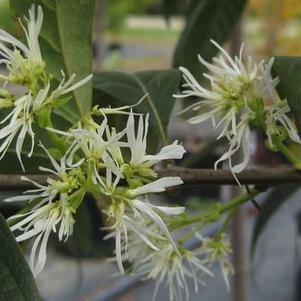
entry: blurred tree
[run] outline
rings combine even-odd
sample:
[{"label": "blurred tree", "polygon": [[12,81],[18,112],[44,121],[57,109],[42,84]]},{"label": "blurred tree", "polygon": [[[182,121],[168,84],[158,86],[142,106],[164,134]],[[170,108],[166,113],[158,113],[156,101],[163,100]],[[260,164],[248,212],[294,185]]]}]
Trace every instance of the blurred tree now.
[{"label": "blurred tree", "polygon": [[284,20],[290,19],[292,18],[301,17],[301,1],[299,0],[250,0],[250,5],[253,10],[259,15],[264,11],[267,6],[271,8],[273,13],[275,8],[276,8],[280,9],[279,14]]},{"label": "blurred tree", "polygon": [[[295,38],[301,33],[301,29],[299,20],[301,16],[301,0],[250,0],[250,7],[251,13],[258,17],[262,20],[263,30],[265,41],[261,51],[264,56],[270,56],[281,53],[283,56],[284,54],[291,55],[296,55],[300,48],[300,40]],[[288,30],[288,25],[292,26],[290,30]],[[293,24],[289,24],[293,21],[297,21]]]},{"label": "blurred tree", "polygon": [[94,13],[93,34],[93,38],[94,44],[93,43],[94,59],[94,70],[100,70],[101,68],[106,55],[106,48],[105,33],[107,25],[107,11],[108,1],[106,0],[97,0],[96,5]]}]

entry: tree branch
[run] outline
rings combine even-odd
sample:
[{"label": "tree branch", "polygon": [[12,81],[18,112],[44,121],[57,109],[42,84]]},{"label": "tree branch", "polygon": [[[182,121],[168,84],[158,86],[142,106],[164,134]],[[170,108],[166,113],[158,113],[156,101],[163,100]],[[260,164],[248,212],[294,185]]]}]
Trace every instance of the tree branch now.
[{"label": "tree branch", "polygon": [[[195,169],[172,166],[170,166],[165,169],[158,170],[159,177],[168,176],[180,176],[186,185],[214,184],[217,185],[237,185],[237,182],[230,171],[221,169],[217,170],[209,169]],[[245,170],[236,175],[241,184],[253,184],[265,186],[272,186],[287,183],[301,183],[301,173],[297,171],[293,168],[288,166],[278,166],[280,167],[268,168],[261,168]]]},{"label": "tree branch", "polygon": [[[21,180],[21,176],[25,176],[23,175],[0,175],[0,191],[24,191],[29,189],[36,188],[31,182],[27,181]],[[47,175],[43,174],[45,175],[27,175],[28,178],[38,183],[43,185],[47,185],[47,179],[48,177],[52,177],[53,179],[53,175]]]},{"label": "tree branch", "polygon": [[[184,182],[184,185],[237,185],[237,183],[231,172],[228,170],[198,169],[186,168],[173,166],[169,166],[166,168],[157,170],[159,177],[172,176],[180,176]],[[301,172],[296,171],[294,168],[286,166],[278,166],[280,167],[268,168],[248,169],[236,175],[241,184],[253,184],[265,186],[273,186],[286,183],[301,183]],[[27,181],[22,181],[20,178],[21,175],[0,175],[0,191],[13,191],[31,189],[34,187],[32,183]],[[47,177],[53,177],[53,175],[27,175],[30,179],[43,185],[47,185]]]}]

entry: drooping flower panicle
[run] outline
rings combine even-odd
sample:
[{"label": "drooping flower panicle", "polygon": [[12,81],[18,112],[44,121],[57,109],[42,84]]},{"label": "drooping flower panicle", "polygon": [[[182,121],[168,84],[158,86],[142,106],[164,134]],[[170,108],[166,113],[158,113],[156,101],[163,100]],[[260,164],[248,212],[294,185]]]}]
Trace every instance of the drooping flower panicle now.
[{"label": "drooping flower panicle", "polygon": [[0,60],[0,64],[5,64],[8,71],[8,75],[0,75],[0,80],[18,85],[23,85],[26,89],[24,95],[18,98],[12,93],[5,89],[1,89],[0,96],[0,109],[9,109],[11,110],[1,122],[1,124],[6,124],[0,130],[0,141],[2,140],[0,147],[0,158],[3,158],[14,140],[16,140],[16,153],[22,167],[25,171],[21,157],[24,142],[27,136],[31,139],[30,148],[27,152],[29,158],[32,155],[35,142],[35,134],[33,128],[33,124],[37,121],[41,114],[43,114],[59,104],[63,96],[77,89],[91,80],[92,74],[74,84],[75,77],[74,73],[67,81],[63,72],[62,73],[63,78],[57,88],[51,90],[52,78],[45,70],[46,65],[42,57],[39,42],[39,35],[42,27],[43,17],[42,9],[33,5],[29,11],[29,18],[26,20],[27,28],[21,23],[24,32],[26,37],[26,44],[24,44],[3,30],[0,30],[0,54],[5,58]]},{"label": "drooping flower panicle", "polygon": [[[36,237],[35,241],[39,249],[37,254],[36,247],[32,249],[32,267],[37,274],[45,264],[46,256],[45,249],[50,233],[55,232],[57,228],[67,238],[72,231],[73,214],[83,198],[86,191],[97,192],[109,201],[109,205],[104,211],[108,217],[108,221],[111,225],[107,227],[111,232],[109,236],[115,238],[115,250],[117,263],[120,271],[124,272],[123,263],[124,251],[122,247],[127,238],[128,233],[134,232],[136,236],[154,250],[158,250],[157,246],[151,242],[152,233],[144,230],[141,226],[147,220],[158,228],[160,235],[169,241],[175,251],[178,252],[178,247],[171,234],[165,221],[168,217],[182,214],[186,208],[153,205],[147,195],[162,192],[169,188],[183,183],[179,177],[169,177],[157,178],[157,174],[154,169],[154,165],[162,160],[182,158],[185,151],[183,147],[176,142],[162,148],[157,155],[147,155],[148,116],[144,119],[142,115],[136,115],[130,110],[126,128],[118,134],[114,128],[110,128],[106,116],[102,116],[102,122],[98,125],[91,116],[78,124],[78,127],[65,132],[54,129],[48,129],[56,134],[64,136],[69,146],[67,151],[58,164],[47,149],[43,147],[55,169],[40,167],[42,171],[52,174],[56,179],[48,178],[48,185],[44,186],[34,182],[37,189],[29,191],[23,195],[11,198],[6,201],[27,201],[31,203],[38,199],[39,203],[13,227],[12,231],[25,229],[24,234],[17,240],[22,240],[28,237]],[[43,227],[38,226],[43,219]],[[138,121],[138,126],[135,125],[135,117]],[[126,156],[130,149],[130,158]],[[34,259],[38,256],[44,259]]]},{"label": "drooping flower panicle", "polygon": [[[221,51],[221,56],[213,58],[213,63],[206,62],[200,55],[199,58],[200,63],[208,69],[209,73],[203,74],[209,81],[209,87],[201,85],[190,72],[187,68],[180,67],[185,81],[182,92],[175,96],[179,98],[194,97],[200,99],[195,103],[183,110],[182,113],[190,111],[194,112],[194,116],[188,119],[188,123],[195,124],[201,123],[207,120],[211,120],[213,127],[219,131],[217,139],[225,138],[229,141],[229,150],[216,162],[215,167],[221,162],[227,160],[230,168],[234,175],[242,171],[247,165],[250,159],[252,147],[250,140],[250,128],[253,126],[259,126],[266,132],[270,145],[272,146],[272,135],[279,135],[282,128],[293,142],[301,143],[294,124],[290,119],[289,114],[290,110],[285,99],[281,99],[276,91],[276,87],[279,82],[279,78],[273,78],[271,72],[274,60],[273,58],[266,62],[263,60],[255,64],[249,56],[244,64],[243,57],[244,45],[241,46],[239,56],[232,57],[219,45],[214,41],[210,41]],[[234,164],[232,158],[239,150],[243,155],[242,161]]]},{"label": "drooping flower panicle", "polygon": [[58,232],[58,236],[59,240],[67,239],[73,232],[73,225],[75,221],[73,215],[84,196],[85,192],[78,178],[84,174],[80,169],[74,170],[67,166],[66,161],[66,156],[62,157],[59,163],[55,160],[47,150],[43,147],[47,154],[54,168],[52,169],[41,167],[42,171],[52,174],[55,178],[47,178],[48,185],[44,186],[25,177],[21,178],[26,181],[29,181],[38,188],[26,191],[22,196],[12,197],[5,200],[6,202],[25,201],[32,207],[29,212],[13,216],[9,219],[17,222],[11,226],[11,231],[17,231],[21,233],[15,237],[18,242],[26,240],[30,238],[35,237],[31,252],[30,261],[30,265],[35,276],[41,272],[45,265],[46,261],[46,249],[51,232]]},{"label": "drooping flower panicle", "polygon": [[41,7],[39,5],[37,8],[33,5],[29,11],[29,19],[26,20],[27,24],[27,28],[25,28],[21,21],[22,28],[24,31],[26,38],[27,46],[8,33],[0,29],[0,53],[3,58],[0,62],[5,64],[9,72],[8,76],[1,75],[0,79],[3,79],[17,84],[28,85],[36,84],[40,77],[43,76],[45,66],[45,62],[43,61],[38,40],[42,25],[43,19],[43,12]]}]

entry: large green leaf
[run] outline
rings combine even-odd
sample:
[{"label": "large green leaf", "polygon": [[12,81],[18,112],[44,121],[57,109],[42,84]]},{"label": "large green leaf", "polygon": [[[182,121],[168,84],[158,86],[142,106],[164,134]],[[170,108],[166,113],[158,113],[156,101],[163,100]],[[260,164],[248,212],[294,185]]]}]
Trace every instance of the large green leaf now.
[{"label": "large green leaf", "polygon": [[181,73],[177,70],[172,69],[170,70],[151,71],[139,72],[134,74],[119,72],[107,72],[97,73],[94,77],[94,104],[98,104],[102,107],[109,105],[113,107],[136,104],[141,98],[145,96],[144,101],[133,109],[135,112],[150,113],[150,130],[154,135],[154,139],[158,141],[161,138],[162,143],[166,143],[166,130],[174,103],[173,94],[177,92],[181,79]]},{"label": "large green leaf", "polygon": [[[92,24],[95,2],[95,0],[33,0],[10,0],[13,14],[21,17],[27,14],[29,7],[34,3],[42,6],[44,14],[44,20],[40,40],[43,58],[46,62],[47,71],[54,75],[57,80],[61,80],[62,76],[61,71],[62,69],[68,77],[75,73],[78,80],[92,73]],[[59,113],[62,114],[71,121],[75,121],[89,111],[91,107],[92,97],[92,83],[88,83],[73,93],[74,101],[69,102],[67,105],[59,109]]]},{"label": "large green leaf", "polygon": [[252,236],[251,245],[251,250],[252,255],[254,255],[257,242],[262,232],[270,219],[274,214],[287,200],[289,198],[300,188],[300,184],[283,184],[272,189],[268,194],[263,204],[261,212],[256,221],[255,224]]},{"label": "large green leaf", "polygon": [[173,65],[176,67],[181,66],[185,66],[199,79],[201,79],[203,74],[206,70],[204,66],[198,63],[197,55],[199,54],[206,60],[211,61],[212,57],[216,55],[218,51],[217,48],[210,42],[210,38],[222,44],[229,38],[235,27],[240,17],[247,0],[196,0],[193,0],[188,9],[186,24],[176,48]]},{"label": "large green leaf", "polygon": [[300,137],[301,135],[301,74],[301,57],[276,57],[273,66],[273,73],[279,77],[280,81],[277,87],[278,92],[280,93],[281,97],[286,98],[296,120],[297,125]]},{"label": "large green leaf", "polygon": [[6,223],[6,221],[0,213],[0,285],[0,301],[34,301],[41,300],[38,293],[36,285],[31,272],[23,256],[20,248],[16,242]]}]

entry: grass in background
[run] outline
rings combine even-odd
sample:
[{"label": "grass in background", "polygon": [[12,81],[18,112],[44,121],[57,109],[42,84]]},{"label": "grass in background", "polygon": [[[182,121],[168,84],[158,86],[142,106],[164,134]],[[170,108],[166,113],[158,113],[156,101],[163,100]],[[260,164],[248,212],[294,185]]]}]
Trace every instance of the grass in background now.
[{"label": "grass in background", "polygon": [[[105,69],[108,70],[120,69],[124,70],[133,71],[143,70],[148,68],[153,69],[158,69],[169,68],[171,65],[172,54],[176,45],[178,39],[180,35],[180,30],[168,27],[158,28],[133,27],[125,26],[121,31],[108,31],[106,34],[106,40],[108,45],[113,44],[119,44],[121,48],[120,50],[115,50],[109,53],[105,62]],[[146,50],[154,49],[154,55],[150,55],[148,50],[144,56],[140,53],[139,57],[132,56],[128,55],[124,57],[121,49],[126,46],[142,48],[146,48]],[[159,50],[160,54],[156,54],[157,50]]]}]

